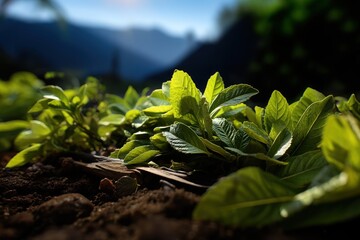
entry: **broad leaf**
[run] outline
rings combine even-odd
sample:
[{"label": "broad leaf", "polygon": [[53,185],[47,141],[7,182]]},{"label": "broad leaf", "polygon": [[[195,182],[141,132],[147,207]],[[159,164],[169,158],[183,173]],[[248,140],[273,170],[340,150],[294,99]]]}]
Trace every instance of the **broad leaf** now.
[{"label": "broad leaf", "polygon": [[140,146],[144,145],[148,145],[149,143],[149,141],[141,140],[131,140],[133,141],[129,141],[125,144],[119,149],[115,152],[117,153],[112,154],[112,157],[121,158],[119,159],[124,159],[127,154],[133,149]]},{"label": "broad leaf", "polygon": [[34,145],[23,150],[18,153],[7,163],[6,168],[10,168],[19,167],[31,162],[37,157],[40,157],[40,148],[43,146],[40,144],[34,144]]},{"label": "broad leaf", "polygon": [[205,220],[216,221],[226,225],[241,227],[260,227],[268,224],[277,222],[282,219],[280,212],[280,207],[282,203],[291,201],[296,192],[283,182],[271,174],[264,172],[260,169],[255,167],[247,167],[225,177],[211,187],[203,196],[193,212],[193,217],[197,220]]},{"label": "broad leaf", "polygon": [[356,172],[351,169],[346,169],[346,170],[337,175],[333,177],[329,180],[321,184],[312,187],[307,190],[297,194],[291,202],[287,203],[282,206],[281,215],[286,218],[312,205],[322,204],[327,203],[334,202],[338,202],[342,200],[351,198],[360,195],[360,175]]},{"label": "broad leaf", "polygon": [[325,156],[328,161],[336,166],[340,169],[343,169],[350,166],[360,173],[360,130],[359,126],[356,122],[356,118],[349,116],[337,116],[333,115],[328,118],[325,125],[321,144],[321,148]]},{"label": "broad leaf", "polygon": [[221,156],[226,160],[231,162],[232,161],[236,160],[237,158],[236,156],[230,153],[217,144],[213,143],[210,141],[204,138],[203,138],[199,137],[209,150]]},{"label": "broad leaf", "polygon": [[131,86],[129,86],[126,91],[124,97],[124,99],[130,107],[130,108],[134,108],[139,98],[139,95],[137,91]]},{"label": "broad leaf", "polygon": [[348,199],[342,200],[341,203],[337,202],[318,205],[309,207],[283,221],[282,225],[284,229],[291,230],[309,227],[325,225],[330,225],[340,223],[352,219],[360,217],[360,198],[358,197]]},{"label": "broad leaf", "polygon": [[69,106],[69,100],[67,96],[65,94],[63,90],[63,89],[58,86],[54,86],[50,85],[42,88],[42,91],[44,95],[44,98],[56,100],[59,100],[64,103],[65,106]]},{"label": "broad leaf", "polygon": [[283,128],[283,130],[279,132],[279,134],[275,137],[274,141],[269,150],[267,154],[269,156],[273,158],[277,159],[283,156],[290,147],[291,146],[292,138],[293,138],[292,134],[287,128]]},{"label": "broad leaf", "polygon": [[209,108],[210,114],[213,118],[220,109],[221,108],[225,106],[237,105],[246,101],[250,99],[250,98],[258,93],[258,90],[249,85],[245,84],[236,84],[238,85],[233,85],[227,88],[220,92],[217,96],[212,102]]},{"label": "broad leaf", "polygon": [[280,171],[278,171],[276,175],[280,177],[283,181],[289,182],[297,186],[302,188],[307,186],[311,183],[315,176],[319,174],[320,170],[328,164],[320,150],[313,150],[315,151],[310,151],[301,155],[291,157],[287,159],[288,165],[284,167],[282,167]]},{"label": "broad leaf", "polygon": [[326,97],[321,93],[309,87],[304,91],[303,95],[298,102],[296,102],[293,109],[292,110],[292,117],[291,115],[292,123],[292,127],[295,127],[302,115],[305,111],[312,103],[320,101]]},{"label": "broad leaf", "polygon": [[[199,103],[201,94],[199,90],[197,89],[195,84],[191,78],[188,74],[182,71],[176,70],[173,75],[170,84],[170,101],[173,108],[175,118],[180,118],[183,116],[183,112],[186,112],[182,103],[182,100],[186,97],[195,99],[196,105]],[[189,106],[192,108],[193,106],[194,105]]]},{"label": "broad leaf", "polygon": [[240,156],[251,157],[261,160],[267,161],[274,164],[281,165],[287,165],[287,162],[280,161],[274,158],[272,158],[263,153],[259,152],[260,153],[246,153],[244,152],[239,149],[235,148],[226,147],[226,149],[234,153],[235,153]]},{"label": "broad leaf", "polygon": [[269,146],[273,145],[272,144],[272,141],[268,135],[263,129],[259,128],[259,126],[252,122],[245,121],[242,125],[242,128],[251,138],[256,140]]},{"label": "broad leaf", "polygon": [[26,130],[22,132],[16,137],[15,142],[16,147],[21,150],[26,148],[30,145],[34,143],[42,143],[48,136],[51,132],[51,131],[43,122],[36,120],[34,120],[30,122],[30,130]]},{"label": "broad leaf", "polygon": [[167,112],[171,110],[172,108],[172,106],[170,105],[162,105],[158,106],[154,106],[144,109],[143,111],[146,115],[151,116],[158,116]]},{"label": "broad leaf", "polygon": [[334,107],[334,100],[332,96],[328,96],[321,101],[313,103],[307,108],[299,120],[297,124],[294,129],[293,136],[293,141],[292,145],[289,150],[289,154],[294,155],[299,155],[308,151],[315,150],[318,146],[321,140],[322,136],[323,127],[328,116],[333,113]]},{"label": "broad leaf", "polygon": [[268,133],[270,132],[271,128],[274,123],[280,122],[287,127],[290,124],[291,120],[291,116],[288,103],[284,96],[278,91],[274,90],[272,94],[265,109],[264,121],[265,129]]},{"label": "broad leaf", "polygon": [[236,134],[237,130],[232,123],[227,120],[223,118],[216,118],[214,119],[213,120],[213,130],[222,142],[226,144],[226,146],[236,148],[235,139]]},{"label": "broad leaf", "polygon": [[211,103],[216,96],[224,89],[224,84],[222,78],[218,72],[217,72],[211,76],[208,81],[204,92],[204,95],[208,103]]},{"label": "broad leaf", "polygon": [[167,140],[172,147],[178,151],[183,153],[190,154],[208,154],[208,152],[205,145],[204,144],[194,131],[185,125],[186,124],[179,123],[172,125],[170,129],[170,132],[164,132],[164,134]]},{"label": "broad leaf", "polygon": [[149,161],[155,156],[161,152],[153,147],[154,146],[148,145],[143,145],[133,149],[125,156],[124,160],[125,164],[129,165],[132,164],[141,164],[145,163]]},{"label": "broad leaf", "polygon": [[125,118],[124,115],[120,114],[111,114],[104,117],[105,118],[100,119],[99,124],[102,125],[106,126],[109,125],[120,125],[124,122]]}]

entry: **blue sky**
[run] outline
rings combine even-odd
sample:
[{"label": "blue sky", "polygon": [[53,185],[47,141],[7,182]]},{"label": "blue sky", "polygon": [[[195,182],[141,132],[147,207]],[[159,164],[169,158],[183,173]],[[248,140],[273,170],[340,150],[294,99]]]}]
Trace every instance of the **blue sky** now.
[{"label": "blue sky", "polygon": [[[66,16],[69,20],[78,24],[87,25],[103,26],[113,28],[126,28],[136,26],[144,28],[159,28],[173,35],[183,35],[193,31],[196,38],[203,39],[208,39],[216,35],[216,19],[220,10],[225,6],[232,6],[239,0],[55,0],[64,12]],[[29,19],[49,19],[52,14],[48,11],[38,7],[33,1],[27,0],[18,0],[8,8],[8,14],[14,16],[19,16]]]}]

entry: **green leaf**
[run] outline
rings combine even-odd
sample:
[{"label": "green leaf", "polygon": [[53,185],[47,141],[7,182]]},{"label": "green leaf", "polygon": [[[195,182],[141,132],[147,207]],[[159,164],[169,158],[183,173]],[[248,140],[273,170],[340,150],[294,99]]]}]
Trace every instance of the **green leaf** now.
[{"label": "green leaf", "polygon": [[343,169],[350,166],[360,173],[360,129],[357,123],[356,118],[349,116],[337,116],[333,115],[329,116],[324,127],[323,135],[321,144],[321,148],[328,162],[335,165],[340,169]]},{"label": "green leaf", "polygon": [[157,106],[166,105],[170,105],[169,98],[163,93],[162,89],[157,89],[153,91],[149,97],[149,101],[153,104],[151,105]]},{"label": "green leaf", "polygon": [[318,185],[312,187],[307,190],[297,194],[291,202],[284,204],[281,208],[281,215],[285,218],[289,217],[298,212],[302,211],[310,206],[315,205],[334,202],[338,202],[338,203],[342,200],[351,198],[355,196],[359,196],[360,192],[360,176],[357,172],[353,170],[349,168],[325,182]]},{"label": "green leaf", "polygon": [[133,149],[140,146],[147,145],[149,144],[149,141],[139,140],[131,140],[133,141],[129,141],[125,144],[116,152],[117,154],[116,158],[124,159],[127,154]]},{"label": "green leaf", "polygon": [[157,148],[161,150],[168,150],[169,146],[168,141],[167,143],[166,137],[162,134],[164,133],[158,133],[150,137],[150,142]]},{"label": "green leaf", "polygon": [[239,149],[235,148],[225,147],[225,148],[234,153],[238,154],[239,156],[252,157],[260,160],[264,160],[269,162],[272,163],[279,165],[287,165],[287,162],[280,161],[274,158],[272,158],[263,153],[246,153],[242,151]]},{"label": "green leaf", "polygon": [[308,186],[312,181],[319,173],[322,168],[327,165],[327,162],[320,150],[313,150],[315,151],[310,151],[300,155],[287,158],[288,164],[275,174],[283,180],[291,183],[297,186],[302,188]]},{"label": "green leaf", "polygon": [[167,140],[172,147],[178,151],[183,153],[190,154],[208,154],[208,152],[205,145],[193,130],[185,125],[186,124],[178,123],[173,125],[172,125],[170,129],[170,132],[164,132],[164,134]]},{"label": "green leaf", "polygon": [[224,158],[229,161],[233,161],[236,160],[236,156],[230,153],[224,149],[220,146],[204,138],[201,138],[200,136],[201,141],[205,144],[208,149],[217,154],[218,154]]},{"label": "green leaf", "polygon": [[67,96],[65,94],[63,90],[63,89],[58,86],[49,85],[42,88],[42,93],[43,91],[44,98],[56,100],[60,100],[61,101],[67,106],[69,106],[69,100]]},{"label": "green leaf", "polygon": [[302,115],[305,111],[312,103],[320,101],[324,99],[325,97],[323,94],[309,87],[304,91],[303,95],[298,102],[296,102],[292,111],[292,117],[291,115],[292,122],[292,126],[295,127]]},{"label": "green leaf", "polygon": [[52,99],[48,99],[44,98],[46,99],[41,99],[36,102],[29,110],[28,113],[37,113],[43,111],[48,108],[48,103],[52,101]]},{"label": "green leaf", "polygon": [[172,106],[170,105],[164,105],[160,106],[155,106],[149,107],[143,110],[144,113],[148,116],[154,117],[162,114],[166,113],[172,109]]},{"label": "green leaf", "polygon": [[139,98],[139,95],[137,91],[131,86],[129,86],[126,91],[124,97],[124,99],[130,107],[130,108],[134,108]]},{"label": "green leaf", "polygon": [[[173,105],[174,117],[176,118],[180,118],[184,115],[183,112],[187,112],[184,108],[183,104],[182,102],[185,97],[192,98],[195,100],[197,106],[201,98],[200,97],[201,95],[199,90],[197,89],[195,84],[191,78],[188,74],[182,71],[176,70],[173,74],[170,84],[170,100],[172,107]],[[193,107],[192,104],[190,107],[194,108]]]},{"label": "green leaf", "polygon": [[136,147],[133,149],[125,156],[124,161],[126,165],[135,164],[142,164],[147,162],[151,160],[150,159],[160,153],[160,151],[156,149],[154,149],[154,147],[150,145],[142,145],[144,146],[140,146]]},{"label": "green leaf", "polygon": [[213,119],[213,130],[222,142],[226,144],[226,146],[236,148],[235,139],[235,135],[236,137],[237,130],[232,123],[227,120],[223,118],[217,118]]},{"label": "green leaf", "polygon": [[185,115],[190,113],[191,114],[197,119],[199,119],[200,115],[200,108],[199,103],[194,97],[190,96],[183,96],[185,97],[181,98],[179,106],[181,107],[179,108],[181,116],[185,116]]},{"label": "green leaf", "polygon": [[120,125],[124,122],[125,118],[125,116],[121,114],[111,114],[104,117],[105,118],[100,119],[99,124],[102,125],[106,126],[109,125]]},{"label": "green leaf", "polygon": [[272,94],[265,109],[264,122],[265,130],[269,133],[273,124],[277,123],[275,122],[280,122],[286,126],[286,127],[290,124],[291,120],[291,115],[289,110],[289,106],[286,99],[279,91],[275,90]]},{"label": "green leaf", "polygon": [[347,99],[343,97],[336,97],[337,105],[338,110],[342,113],[348,113],[350,112],[353,116],[357,118],[358,121],[360,121],[360,103],[356,98],[355,94],[352,94],[349,99]]},{"label": "green leaf", "polygon": [[245,84],[236,84],[238,85],[233,85],[227,88],[226,88],[218,94],[212,102],[209,108],[210,115],[213,117],[222,107],[227,106],[236,105],[242,103],[246,101],[258,93],[258,90],[249,85]]},{"label": "green leaf", "polygon": [[238,227],[260,227],[283,220],[280,214],[280,207],[282,203],[291,201],[296,192],[283,182],[271,174],[264,172],[260,169],[255,167],[247,167],[225,177],[220,180],[211,187],[201,198],[193,213],[194,220],[207,220],[219,222],[223,224]]},{"label": "green leaf", "polygon": [[218,72],[217,72],[211,76],[208,81],[204,92],[204,95],[208,103],[211,103],[216,96],[224,89],[224,83],[222,78]]},{"label": "green leaf", "polygon": [[42,146],[41,144],[34,144],[34,145],[23,150],[18,153],[7,163],[6,168],[10,168],[19,167],[31,162],[37,157],[40,157],[40,150]]},{"label": "green leaf", "polygon": [[285,220],[282,225],[284,229],[291,230],[303,228],[316,226],[337,224],[352,219],[359,217],[360,213],[360,197],[354,197],[354,198],[342,200],[341,203],[337,202],[318,205],[309,207],[294,215]]},{"label": "green leaf", "polygon": [[290,147],[291,146],[292,138],[293,138],[292,134],[287,128],[283,128],[283,130],[279,132],[279,133],[276,137],[267,154],[269,156],[273,158],[278,159],[283,156]]},{"label": "green leaf", "polygon": [[263,129],[259,128],[256,124],[252,122],[244,121],[242,125],[242,129],[252,138],[256,140],[269,146],[273,145],[272,144],[272,141],[268,135]]},{"label": "green leaf", "polygon": [[17,148],[22,149],[26,148],[30,145],[34,143],[42,143],[48,136],[51,132],[51,131],[48,126],[46,126],[43,122],[36,120],[32,120],[30,123],[30,130],[26,130],[21,132],[16,138],[15,140],[15,144]]},{"label": "green leaf", "polygon": [[318,146],[321,140],[322,136],[323,127],[328,116],[333,113],[334,107],[334,100],[332,96],[328,96],[321,101],[316,102],[311,104],[305,111],[299,120],[293,131],[293,142],[290,148],[288,153],[292,155],[299,155],[308,151],[315,150]]}]

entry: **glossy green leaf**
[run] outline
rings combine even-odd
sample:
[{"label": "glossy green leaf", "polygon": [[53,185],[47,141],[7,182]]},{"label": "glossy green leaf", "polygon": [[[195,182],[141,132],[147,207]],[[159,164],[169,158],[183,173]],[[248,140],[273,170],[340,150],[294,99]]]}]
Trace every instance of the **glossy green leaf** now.
[{"label": "glossy green leaf", "polygon": [[223,178],[213,185],[201,198],[193,213],[194,220],[205,220],[216,221],[226,225],[238,227],[260,227],[280,221],[282,218],[280,214],[280,207],[282,203],[291,201],[296,193],[296,192],[278,178],[255,167],[249,167],[240,170]]},{"label": "glossy green leaf", "polygon": [[131,86],[129,86],[126,91],[124,96],[124,100],[126,101],[131,108],[134,108],[140,96],[139,95],[137,91]]},{"label": "glossy green leaf", "polygon": [[274,158],[270,157],[265,154],[260,152],[256,153],[246,153],[239,149],[235,148],[226,147],[224,148],[232,152],[237,154],[239,156],[252,157],[261,160],[267,161],[274,164],[281,165],[287,165],[287,162],[281,161]]},{"label": "glossy green leaf", "polygon": [[356,118],[349,116],[337,116],[333,115],[328,118],[324,127],[323,135],[321,144],[321,148],[325,156],[328,161],[336,166],[340,169],[343,169],[350,166],[360,173],[360,129],[358,123],[356,122]]},{"label": "glossy green leaf", "polygon": [[281,208],[281,215],[285,218],[289,217],[296,213],[305,209],[310,206],[314,206],[318,204],[322,204],[326,203],[337,202],[342,200],[351,198],[360,195],[360,175],[356,172],[349,168],[325,182],[318,185],[312,187],[307,190],[297,194],[291,202],[284,204]]},{"label": "glossy green leaf", "polygon": [[[187,97],[195,100],[196,104],[197,105],[200,100],[201,95],[199,90],[197,89],[195,84],[189,75],[183,71],[176,70],[173,74],[170,84],[170,100],[171,104],[173,107],[174,115],[176,118],[180,118],[183,116],[183,112],[187,112],[186,111],[182,102]],[[189,106],[193,108],[193,105]]]},{"label": "glossy green leaf", "polygon": [[31,162],[37,157],[40,157],[40,150],[42,146],[41,144],[35,144],[19,152],[7,163],[6,168],[10,168],[19,167]]},{"label": "glossy green leaf", "polygon": [[291,114],[289,110],[289,106],[286,99],[285,98],[279,91],[275,90],[272,94],[265,109],[264,122],[265,130],[269,133],[271,129],[273,124],[280,122],[287,127],[290,124],[291,120]]},{"label": "glossy green leaf", "polygon": [[161,150],[168,150],[169,146],[169,144],[166,139],[166,137],[162,134],[164,133],[158,133],[150,137],[150,142],[157,148]]},{"label": "glossy green leaf", "polygon": [[[117,151],[116,152],[117,156],[116,157],[121,159],[124,159],[125,157],[131,150],[136,148],[137,147],[144,145],[148,145],[149,143],[149,141],[143,140],[131,140],[133,141],[129,141],[125,144]],[[115,157],[114,155],[113,156]]]},{"label": "glossy green leaf", "polygon": [[217,118],[213,119],[213,130],[220,140],[226,144],[226,146],[236,148],[235,139],[235,135],[236,137],[237,130],[232,123],[227,120],[223,118]]},{"label": "glossy green leaf", "polygon": [[226,88],[217,95],[210,105],[209,110],[210,114],[213,118],[216,114],[222,107],[227,106],[236,105],[244,102],[250,99],[250,98],[258,93],[258,90],[249,85],[245,84],[236,84],[238,85],[233,85],[227,88]]},{"label": "glossy green leaf", "polygon": [[242,128],[251,138],[256,140],[269,146],[273,145],[272,144],[272,141],[266,132],[262,129],[258,127],[259,126],[252,122],[245,121],[242,125]]},{"label": "glossy green leaf", "polygon": [[302,115],[305,111],[312,103],[320,101],[324,99],[325,97],[324,95],[316,90],[309,87],[307,87],[299,101],[296,102],[292,111],[292,117],[291,115],[292,123],[292,127],[295,127]]},{"label": "glossy green leaf", "polygon": [[283,130],[279,132],[279,133],[275,138],[267,154],[269,156],[273,158],[277,159],[283,156],[290,147],[292,142],[292,138],[293,138],[292,134],[287,128],[283,128]]},{"label": "glossy green leaf", "polygon": [[125,164],[129,165],[132,164],[141,164],[145,163],[149,161],[155,156],[160,153],[160,151],[156,149],[154,149],[154,147],[150,145],[144,145],[133,148],[125,157],[124,160]]},{"label": "glossy green leaf", "polygon": [[172,147],[178,151],[183,153],[190,154],[208,154],[208,152],[205,145],[193,130],[184,124],[180,123],[175,124],[170,127],[170,132],[164,132],[164,134],[167,140]]},{"label": "glossy green leaf", "polygon": [[208,81],[203,95],[206,99],[208,103],[211,103],[216,96],[224,89],[224,83],[221,76],[220,76],[219,72],[217,72],[211,76]]},{"label": "glossy green leaf", "polygon": [[332,114],[334,109],[334,100],[332,96],[328,96],[321,101],[316,102],[311,104],[305,111],[299,120],[293,131],[293,142],[290,148],[288,153],[292,155],[299,155],[308,151],[315,150],[318,146],[321,140],[322,136],[323,127],[328,116]]},{"label": "glossy green leaf", "polygon": [[124,115],[120,114],[111,114],[104,117],[105,118],[100,119],[99,124],[102,125],[121,125],[124,121],[125,118]]},{"label": "glossy green leaf", "polygon": [[42,91],[44,95],[44,98],[56,100],[60,100],[62,102],[67,106],[69,106],[69,100],[67,96],[65,95],[64,91],[61,87],[57,86],[49,85],[44,87],[43,86]]},{"label": "glossy green leaf", "polygon": [[36,102],[29,110],[28,113],[37,113],[43,111],[48,108],[48,103],[52,101],[52,99],[48,99],[44,98],[46,99],[41,99]]},{"label": "glossy green leaf", "polygon": [[235,155],[230,153],[223,148],[217,144],[213,143],[210,141],[204,138],[202,138],[200,137],[201,140],[209,150],[221,156],[227,160],[229,161],[233,161],[236,160],[236,156]]},{"label": "glossy green leaf", "polygon": [[291,183],[299,187],[303,188],[309,185],[315,177],[321,170],[323,168],[327,165],[327,162],[320,150],[313,150],[315,151],[310,151],[298,156],[290,157],[287,159],[288,165],[280,169],[276,174],[278,176],[283,180]]}]

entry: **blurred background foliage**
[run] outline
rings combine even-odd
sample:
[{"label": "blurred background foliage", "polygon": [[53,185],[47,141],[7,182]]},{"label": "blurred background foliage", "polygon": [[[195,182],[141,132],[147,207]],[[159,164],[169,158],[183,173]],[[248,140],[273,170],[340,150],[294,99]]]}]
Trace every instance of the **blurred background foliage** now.
[{"label": "blurred background foliage", "polygon": [[245,0],[239,2],[238,7],[231,13],[239,18],[251,18],[254,30],[259,37],[257,51],[250,63],[246,79],[261,91],[267,91],[276,88],[283,92],[289,97],[295,97],[306,87],[310,86],[329,94],[349,96],[350,93],[360,94],[358,89],[360,62],[360,16],[358,11],[360,7],[360,1],[342,0]]}]

